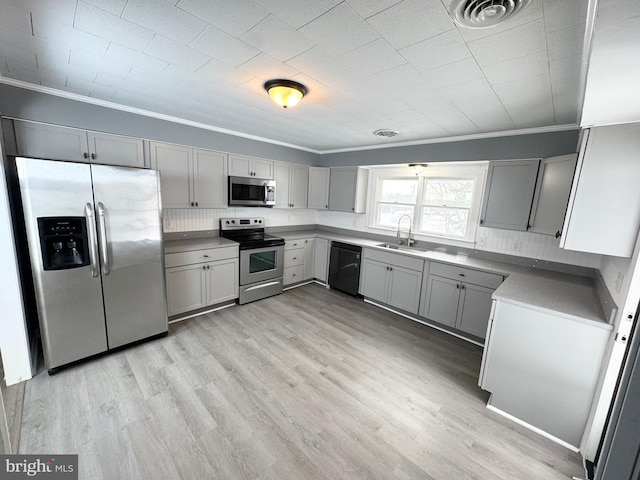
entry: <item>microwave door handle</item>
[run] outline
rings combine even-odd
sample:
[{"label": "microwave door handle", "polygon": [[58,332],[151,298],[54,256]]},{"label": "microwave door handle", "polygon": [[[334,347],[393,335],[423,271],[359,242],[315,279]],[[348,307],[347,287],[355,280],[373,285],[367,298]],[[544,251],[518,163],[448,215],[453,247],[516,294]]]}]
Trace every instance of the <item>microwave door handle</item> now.
[{"label": "microwave door handle", "polygon": [[96,226],[95,222],[93,206],[91,203],[85,203],[85,216],[87,224],[88,236],[88,241],[90,252],[90,256],[92,277],[97,278],[99,274],[97,260],[98,262],[97,239]]},{"label": "microwave door handle", "polygon": [[99,233],[99,245],[101,252],[102,266],[102,270],[104,275],[109,275],[109,268],[108,245],[106,228],[105,209],[103,203],[98,201],[97,207],[98,205]]},{"label": "microwave door handle", "polygon": [[268,186],[266,182],[264,184],[264,196],[263,203],[266,204],[268,200]]}]

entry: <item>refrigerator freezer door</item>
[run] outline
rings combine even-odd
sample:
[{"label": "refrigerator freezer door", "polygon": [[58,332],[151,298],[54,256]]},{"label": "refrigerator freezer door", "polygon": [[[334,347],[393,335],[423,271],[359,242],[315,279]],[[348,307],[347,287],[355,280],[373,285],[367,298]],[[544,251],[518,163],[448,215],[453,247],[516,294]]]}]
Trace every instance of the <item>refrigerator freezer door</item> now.
[{"label": "refrigerator freezer door", "polygon": [[92,170],[100,251],[105,310],[109,348],[114,348],[165,332],[168,330],[165,291],[162,238],[158,175],[157,171],[93,165]]},{"label": "refrigerator freezer door", "polygon": [[[44,271],[39,229],[37,218],[42,217],[83,217],[88,231],[93,228],[91,214],[86,206],[93,203],[90,165],[21,158],[16,158],[17,166],[26,226],[46,368],[51,369],[107,350],[107,345],[100,276],[92,274],[98,260],[92,256],[88,265],[77,268]],[[89,248],[90,252],[95,252],[95,248]]]}]

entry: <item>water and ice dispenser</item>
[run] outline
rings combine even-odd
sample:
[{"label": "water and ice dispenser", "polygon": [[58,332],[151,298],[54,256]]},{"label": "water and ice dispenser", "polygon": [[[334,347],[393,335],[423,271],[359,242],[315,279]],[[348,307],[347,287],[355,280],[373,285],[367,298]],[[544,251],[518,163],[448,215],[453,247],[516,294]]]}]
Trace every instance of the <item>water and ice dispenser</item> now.
[{"label": "water and ice dispenser", "polygon": [[37,219],[38,223],[44,270],[56,270],[76,268],[89,265],[90,261],[85,217],[41,217]]}]

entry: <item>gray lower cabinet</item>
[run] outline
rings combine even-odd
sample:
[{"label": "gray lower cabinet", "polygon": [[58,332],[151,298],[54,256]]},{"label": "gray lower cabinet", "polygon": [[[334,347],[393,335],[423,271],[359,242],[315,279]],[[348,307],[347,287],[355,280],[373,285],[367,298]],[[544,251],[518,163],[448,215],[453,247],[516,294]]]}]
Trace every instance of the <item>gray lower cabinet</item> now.
[{"label": "gray lower cabinet", "polygon": [[388,253],[370,249],[364,249],[361,271],[360,288],[360,293],[366,298],[377,301],[410,313],[417,314],[419,305],[424,263],[424,261],[402,255]]},{"label": "gray lower cabinet", "polygon": [[315,256],[315,238],[308,238],[306,239],[300,239],[288,240],[285,242],[284,263],[284,285],[289,285],[314,278]]},{"label": "gray lower cabinet", "polygon": [[239,291],[239,263],[237,246],[215,248],[175,253],[165,255],[167,298],[168,314],[171,316],[195,310],[238,298]]},{"label": "gray lower cabinet", "polygon": [[314,277],[322,282],[326,283],[328,280],[328,271],[329,249],[329,241],[322,238],[316,238],[314,247]]},{"label": "gray lower cabinet", "polygon": [[485,338],[492,302],[491,297],[494,291],[504,279],[501,275],[449,265],[431,262],[425,281],[419,313],[421,316],[480,338]]},{"label": "gray lower cabinet", "polygon": [[144,144],[142,139],[128,137],[40,123],[15,120],[13,124],[15,135],[17,155],[29,157],[90,163],[143,168],[149,165],[145,163]]}]

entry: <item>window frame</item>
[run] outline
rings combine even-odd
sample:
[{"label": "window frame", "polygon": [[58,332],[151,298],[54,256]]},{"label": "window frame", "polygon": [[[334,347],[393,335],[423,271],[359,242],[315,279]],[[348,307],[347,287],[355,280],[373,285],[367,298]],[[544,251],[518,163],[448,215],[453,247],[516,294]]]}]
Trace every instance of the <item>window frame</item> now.
[{"label": "window frame", "polygon": [[[431,163],[423,173],[418,176],[418,183],[415,203],[412,214],[412,232],[420,239],[456,244],[465,244],[474,242],[477,229],[479,225],[480,214],[483,200],[483,194],[489,161],[479,162],[449,162],[436,164]],[[424,206],[423,202],[427,179],[441,179],[474,180],[472,202],[469,212],[465,237],[428,231],[422,229],[422,213]],[[381,181],[388,179],[405,179],[416,178],[416,175],[404,166],[387,166],[373,169],[374,180],[370,185],[373,190],[371,197],[371,215],[368,222],[370,229],[396,232],[398,228],[378,224],[379,214],[380,202]],[[403,232],[407,230],[401,228]]]},{"label": "window frame", "polygon": [[[380,206],[383,204],[389,204],[388,202],[384,202],[380,200],[382,182],[386,180],[417,180],[414,176],[412,177],[392,175],[394,176],[378,176],[376,180],[376,190],[374,206],[374,220],[376,228],[391,229],[395,227],[380,224],[378,223],[380,212]],[[415,208],[419,198],[420,198],[421,188],[419,179],[416,186],[416,202],[413,204],[407,203],[395,204],[402,205],[413,206],[412,221],[415,214]]]}]

